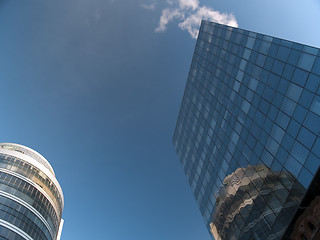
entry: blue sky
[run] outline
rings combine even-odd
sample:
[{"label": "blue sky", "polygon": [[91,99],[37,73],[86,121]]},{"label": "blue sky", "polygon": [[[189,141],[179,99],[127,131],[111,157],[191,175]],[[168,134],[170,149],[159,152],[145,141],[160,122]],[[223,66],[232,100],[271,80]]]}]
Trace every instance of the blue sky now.
[{"label": "blue sky", "polygon": [[247,29],[315,46],[320,47],[320,32],[318,26],[320,19],[320,2],[315,0],[303,1],[294,0],[268,1],[245,0],[241,1],[191,0],[152,1],[146,0],[60,0],[50,1],[36,0],[24,1],[0,0],[0,74],[1,88],[0,103],[2,116],[0,120],[0,141],[19,143],[33,148],[46,157],[53,167],[64,192],[65,198],[63,239],[160,240],[206,240],[210,239],[172,145],[171,141],[195,44],[194,36],[199,18],[215,19]]}]

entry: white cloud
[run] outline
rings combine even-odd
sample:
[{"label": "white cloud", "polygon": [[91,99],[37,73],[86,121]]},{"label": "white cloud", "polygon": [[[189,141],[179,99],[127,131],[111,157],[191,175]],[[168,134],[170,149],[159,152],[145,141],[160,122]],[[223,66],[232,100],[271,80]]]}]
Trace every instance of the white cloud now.
[{"label": "white cloud", "polygon": [[166,0],[166,2],[170,5],[174,5],[174,0]]},{"label": "white cloud", "polygon": [[183,19],[184,17],[183,13],[180,12],[179,9],[169,9],[167,8],[162,11],[162,14],[160,18],[159,25],[155,30],[157,32],[162,32],[166,30],[167,24],[175,18]]},{"label": "white cloud", "polygon": [[[209,7],[205,6],[199,6],[199,0],[179,0],[176,3],[176,7],[170,8],[165,8],[162,12],[158,27],[154,30],[157,32],[162,32],[166,30],[168,24],[175,19],[179,19],[178,27],[183,30],[187,30],[192,38],[197,38],[198,30],[202,20],[207,20],[235,27],[238,27],[238,24],[234,15],[233,14],[223,13],[216,11]],[[172,0],[167,0],[169,5],[173,5]]]},{"label": "white cloud", "polygon": [[154,10],[156,6],[156,2],[151,2],[153,3],[145,4],[141,4],[141,7],[149,10]]},{"label": "white cloud", "polygon": [[221,13],[217,11],[215,11],[208,7],[204,6],[199,8],[198,8],[196,12],[190,15],[177,25],[183,30],[187,30],[193,38],[197,38],[198,32],[199,27],[201,23],[202,18],[203,19],[219,23],[224,24],[235,27],[238,27],[238,25],[234,15],[225,13]]},{"label": "white cloud", "polygon": [[197,0],[179,0],[179,5],[181,9],[187,9],[191,8],[193,11],[197,9],[199,6],[199,1]]}]

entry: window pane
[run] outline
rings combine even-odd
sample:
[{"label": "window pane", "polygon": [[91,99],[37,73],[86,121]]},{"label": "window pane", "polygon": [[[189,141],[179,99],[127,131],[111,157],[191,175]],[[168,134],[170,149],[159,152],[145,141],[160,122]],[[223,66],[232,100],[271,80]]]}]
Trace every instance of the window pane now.
[{"label": "window pane", "polygon": [[316,57],[312,55],[305,53],[303,53],[300,57],[298,64],[298,67],[300,67],[308,71],[310,71],[312,67]]}]

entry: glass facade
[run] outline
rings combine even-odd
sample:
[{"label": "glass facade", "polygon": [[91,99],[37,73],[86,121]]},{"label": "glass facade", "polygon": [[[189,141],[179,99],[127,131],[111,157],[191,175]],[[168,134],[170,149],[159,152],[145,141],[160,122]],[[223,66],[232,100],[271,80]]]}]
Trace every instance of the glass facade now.
[{"label": "glass facade", "polygon": [[13,239],[42,240],[54,240],[59,239],[63,220],[61,219],[64,202],[61,188],[56,179],[52,168],[45,158],[33,150],[21,145],[6,143],[0,144],[0,239],[15,240]]},{"label": "glass facade", "polygon": [[319,49],[285,40],[206,21],[202,21],[173,139],[173,143],[205,222],[212,239],[232,240],[241,239],[280,239],[296,211],[320,164],[320,53]]}]

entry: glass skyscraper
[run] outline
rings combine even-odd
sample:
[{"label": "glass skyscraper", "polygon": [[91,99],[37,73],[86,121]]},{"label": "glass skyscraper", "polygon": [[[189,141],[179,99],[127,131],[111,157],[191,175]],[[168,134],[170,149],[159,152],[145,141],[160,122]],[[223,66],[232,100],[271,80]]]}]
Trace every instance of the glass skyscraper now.
[{"label": "glass skyscraper", "polygon": [[64,200],[62,191],[51,166],[45,158],[35,151],[27,147],[21,145],[9,143],[2,143],[0,146],[0,240],[59,240],[63,224],[62,215],[64,204]]},{"label": "glass skyscraper", "polygon": [[261,34],[206,21],[202,21],[173,139],[173,143],[211,237],[217,240],[281,239],[297,210],[320,164],[320,50],[316,48]]}]

